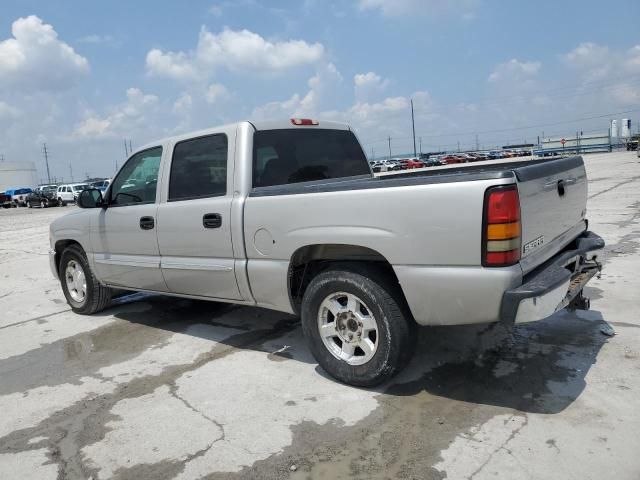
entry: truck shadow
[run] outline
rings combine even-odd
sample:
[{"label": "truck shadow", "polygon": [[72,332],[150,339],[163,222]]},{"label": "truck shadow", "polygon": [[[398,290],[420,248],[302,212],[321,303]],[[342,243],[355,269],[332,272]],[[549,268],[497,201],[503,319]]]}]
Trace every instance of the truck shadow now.
[{"label": "truck shadow", "polygon": [[[472,403],[505,407],[525,412],[554,414],[565,410],[585,389],[585,377],[608,338],[600,329],[608,325],[598,311],[572,313],[563,311],[546,320],[516,327],[510,332],[491,326],[456,326],[420,328],[416,356],[402,373],[386,385],[375,389],[381,393],[394,396],[414,396],[423,392],[440,397]],[[304,341],[298,318],[278,312],[233,305],[133,293],[120,299],[104,314],[139,325],[203,338],[234,349],[264,352],[271,361],[293,361],[317,365]],[[330,378],[320,367],[315,366],[318,375]]]},{"label": "truck shadow", "polygon": [[416,356],[397,382],[385,389],[386,394],[399,396],[414,395],[423,391],[438,396],[466,402],[511,408],[524,412],[550,414],[561,412],[579,396],[586,386],[585,377],[608,337],[600,331],[607,325],[600,312],[592,311],[575,313],[563,311],[545,320],[515,327],[511,332],[479,326],[430,327],[422,329]]}]

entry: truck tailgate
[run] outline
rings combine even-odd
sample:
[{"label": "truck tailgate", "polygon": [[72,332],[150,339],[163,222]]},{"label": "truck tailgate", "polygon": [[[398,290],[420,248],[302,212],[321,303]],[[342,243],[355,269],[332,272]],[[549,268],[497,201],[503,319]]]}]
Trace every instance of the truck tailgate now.
[{"label": "truck tailgate", "polygon": [[525,274],[558,252],[575,238],[586,226],[585,221],[587,197],[587,177],[582,157],[575,156],[517,168],[513,169],[518,181],[522,224],[522,241],[521,264]]}]

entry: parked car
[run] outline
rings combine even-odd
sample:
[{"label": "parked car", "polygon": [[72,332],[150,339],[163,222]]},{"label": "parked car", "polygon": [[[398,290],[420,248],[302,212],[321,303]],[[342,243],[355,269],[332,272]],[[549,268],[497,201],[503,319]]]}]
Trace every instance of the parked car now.
[{"label": "parked car", "polygon": [[446,164],[451,164],[466,163],[467,160],[463,157],[456,155],[447,155],[442,158],[442,161],[446,162],[444,163]]},{"label": "parked car", "polygon": [[424,166],[423,162],[420,161],[415,159],[406,159],[400,161],[405,165],[406,169],[410,169],[423,168]]},{"label": "parked car", "polygon": [[26,206],[26,199],[28,195],[32,192],[32,189],[27,187],[20,188],[6,189],[5,194],[11,197],[11,201],[17,206]]},{"label": "parked car", "polygon": [[[589,300],[582,295],[583,287],[601,269],[595,255],[605,242],[586,228],[587,177],[582,157],[530,160],[514,164],[467,165],[442,175],[440,170],[405,176],[373,176],[363,150],[347,124],[306,120],[241,122],[151,143],[127,159],[104,196],[98,189],[83,190],[77,202],[81,210],[57,219],[50,226],[50,264],[74,313],[93,314],[105,308],[115,288],[263,307],[301,316],[303,333],[315,358],[324,370],[343,383],[372,387],[390,378],[408,362],[416,345],[417,326],[501,322],[506,326],[542,319],[565,307],[589,309]],[[156,178],[161,169],[166,172],[156,181],[125,189],[132,178]],[[425,210],[424,205],[438,205],[437,209]]]},{"label": "parked car", "polygon": [[58,189],[57,185],[45,185],[38,187],[26,197],[26,204],[30,209],[34,206],[40,206],[42,209],[50,206],[58,206],[57,188]]},{"label": "parked car", "polygon": [[104,179],[104,180],[93,182],[89,184],[90,189],[91,188],[95,188],[101,191],[102,192],[106,191],[106,190],[110,184],[110,179]]},{"label": "parked car", "polygon": [[76,201],[81,191],[90,188],[88,184],[84,183],[80,183],[76,184],[72,184],[62,185],[58,187],[57,194],[59,205],[65,206],[69,203],[77,202]]},{"label": "parked car", "polygon": [[0,192],[0,206],[1,206],[6,209],[10,208],[14,208],[17,206],[12,200],[11,195],[10,195],[5,192]]}]

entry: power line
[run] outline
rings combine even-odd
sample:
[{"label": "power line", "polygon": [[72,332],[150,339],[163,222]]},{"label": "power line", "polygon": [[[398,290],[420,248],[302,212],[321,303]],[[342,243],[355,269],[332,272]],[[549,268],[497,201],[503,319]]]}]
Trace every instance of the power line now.
[{"label": "power line", "polygon": [[[545,128],[550,126],[554,126],[578,122],[611,117],[621,115],[640,112],[640,109],[633,109],[624,111],[601,114],[567,120],[535,124],[517,127],[502,128],[480,131],[461,132],[437,134],[421,134],[421,136],[429,138],[449,137],[479,135],[494,133],[499,133],[537,128]],[[382,139],[380,139],[364,142],[365,145],[369,145],[382,142]],[[412,138],[408,136],[403,137],[393,137],[397,140],[406,140]]]}]

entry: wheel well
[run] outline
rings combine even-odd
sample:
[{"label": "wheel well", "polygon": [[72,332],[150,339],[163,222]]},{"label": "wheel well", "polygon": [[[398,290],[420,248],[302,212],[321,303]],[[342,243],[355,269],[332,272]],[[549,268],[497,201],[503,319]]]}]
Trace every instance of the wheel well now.
[{"label": "wheel well", "polygon": [[60,267],[60,263],[62,254],[66,248],[72,245],[77,245],[81,248],[83,247],[77,241],[73,240],[60,240],[56,242],[54,249],[55,251],[55,264],[59,273]]},{"label": "wheel well", "polygon": [[342,266],[346,269],[361,269],[366,265],[369,269],[374,268],[378,276],[382,276],[394,284],[399,286],[399,282],[392,266],[386,258],[378,252],[369,248],[355,245],[339,244],[321,244],[305,246],[299,249],[292,255],[289,267],[288,278],[288,286],[290,298],[295,311],[299,312],[302,299],[311,280],[317,275],[331,268]]}]

